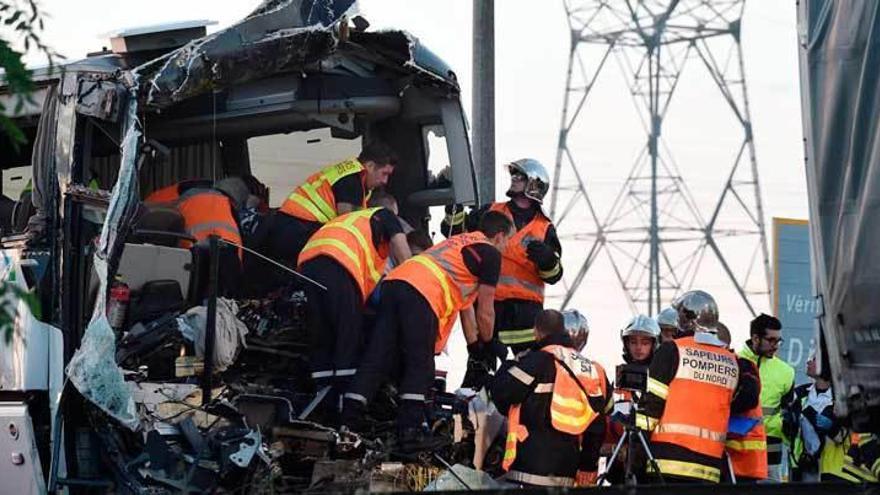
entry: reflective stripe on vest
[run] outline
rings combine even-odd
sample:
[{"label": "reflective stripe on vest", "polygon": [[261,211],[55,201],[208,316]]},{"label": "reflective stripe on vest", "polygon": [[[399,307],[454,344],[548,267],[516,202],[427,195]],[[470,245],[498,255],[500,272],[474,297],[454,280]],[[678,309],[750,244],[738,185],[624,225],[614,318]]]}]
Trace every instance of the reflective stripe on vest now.
[{"label": "reflective stripe on vest", "polygon": [[[600,414],[590,406],[589,397],[584,393],[584,389],[590,397],[605,396],[605,388],[604,371],[598,363],[594,363],[579,354],[575,350],[558,345],[551,345],[540,349],[554,357],[556,372],[551,403],[551,423],[557,431],[574,435],[578,435],[584,432]],[[572,377],[571,373],[575,373],[576,378]]]},{"label": "reflective stripe on vest", "polygon": [[342,215],[322,226],[310,239],[299,255],[298,263],[300,267],[307,261],[320,256],[325,256],[333,259],[347,270],[357,284],[361,292],[362,302],[366,299],[375,287],[382,275],[378,268],[383,267],[388,257],[389,249],[386,242],[376,249],[372,235],[371,218],[380,208],[372,208]]},{"label": "reflective stripe on vest", "polygon": [[505,449],[502,466],[505,471],[509,470],[515,459],[517,454],[517,444],[526,440],[528,436],[528,432],[524,425],[520,425],[520,413],[521,405],[517,404],[510,407],[508,415],[508,431],[506,436]]},{"label": "reflective stripe on vest", "polygon": [[[545,241],[547,231],[551,224],[541,211],[537,211],[533,219],[516,232],[509,240],[502,254],[502,262],[500,275],[495,297],[496,300],[519,299],[543,303],[544,299],[544,284],[539,275],[539,268],[528,258],[527,251],[528,244],[533,241]],[[490,210],[506,214],[513,222],[513,217],[507,203],[495,203],[490,206]]]},{"label": "reflective stripe on vest", "polygon": [[505,345],[513,345],[527,343],[535,341],[535,333],[533,328],[528,329],[514,330],[498,330],[498,338],[501,343]]},{"label": "reflective stripe on vest", "polygon": [[[211,235],[216,235],[221,238],[238,245],[242,244],[239,230],[233,214],[230,200],[223,194],[217,191],[209,189],[191,189],[181,196],[177,204],[177,209],[183,218],[186,232],[198,242],[206,240]],[[189,247],[190,242],[182,242],[183,247]],[[243,257],[240,247],[238,251],[239,258]]]},{"label": "reflective stripe on vest", "polygon": [[696,342],[693,336],[674,340],[679,356],[676,374],[668,386],[668,393],[662,417],[652,435],[652,441],[670,443],[698,453],[720,459],[723,453],[731,402],[739,378],[739,368],[733,353],[721,347]]},{"label": "reflective stripe on vest", "polygon": [[407,283],[419,292],[429,304],[438,320],[438,330],[435,345],[435,353],[441,352],[445,346],[458,312],[472,305],[477,293],[479,279],[467,268],[463,258],[463,250],[472,244],[490,244],[485,235],[480,232],[458,234],[418,255],[411,258],[392,270],[387,276],[386,280],[399,280]]},{"label": "reflective stripe on vest", "polygon": [[536,486],[557,487],[574,487],[575,483],[575,479],[570,477],[537,475],[514,470],[509,472],[504,476],[504,480],[518,482]]},{"label": "reflective stripe on vest", "polygon": [[353,206],[365,209],[368,196],[365,183],[366,169],[357,159],[351,159],[330,166],[312,175],[300,186],[293,191],[280,207],[280,211],[287,214],[303,220],[322,223],[327,223],[338,215],[335,196],[332,189],[333,185],[341,179],[354,174],[360,174],[364,190],[363,204]]},{"label": "reflective stripe on vest", "polygon": [[[713,483],[719,483],[721,475],[720,469],[696,463],[665,459],[656,459],[657,466],[663,475],[667,475],[684,477],[703,480]],[[653,466],[649,465],[649,472],[653,472]]]}]

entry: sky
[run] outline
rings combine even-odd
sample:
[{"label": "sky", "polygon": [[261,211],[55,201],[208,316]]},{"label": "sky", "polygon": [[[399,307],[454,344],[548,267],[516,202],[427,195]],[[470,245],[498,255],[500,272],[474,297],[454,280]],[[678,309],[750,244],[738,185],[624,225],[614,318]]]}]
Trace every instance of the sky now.
[{"label": "sky", "polygon": [[[555,162],[569,46],[569,32],[562,1],[500,0],[496,2],[496,153],[498,165],[523,157],[537,158],[550,170]],[[749,0],[743,18],[742,45],[768,239],[772,217],[807,218],[807,206],[798,79],[796,9],[794,0]],[[697,63],[689,63],[671,108],[664,133],[684,176],[705,215],[719,195],[737,139],[728,108]],[[46,23],[45,42],[72,60],[108,45],[99,35],[121,28],[184,20],[207,19],[218,21],[211,31],[229,25],[251,11],[258,1],[185,0],[178,1],[42,0],[41,5],[50,16]],[[606,213],[645,138],[618,70],[611,68],[602,73],[585,109],[584,123],[575,142],[584,164],[579,168],[585,177],[594,203]],[[391,27],[407,29],[454,68],[462,85],[465,108],[471,108],[471,26],[472,4],[470,0],[360,0],[361,12],[374,29]],[[632,315],[608,263],[598,262],[572,303],[590,318],[592,329],[587,353],[610,369],[620,358],[619,331]],[[745,341],[750,316],[720,273],[708,263],[695,285],[713,292],[719,302],[722,320],[731,328],[735,342]],[[563,237],[563,261],[570,276],[577,269],[589,245]],[[582,218],[564,232],[590,233],[594,226]],[[497,195],[502,198],[508,181],[498,166]],[[558,304],[562,288],[552,288],[548,305]],[[734,247],[728,255],[734,262],[749,258]],[[770,310],[767,296],[755,302],[758,310]],[[28,55],[27,62],[39,64],[39,56]],[[454,382],[460,370],[455,369],[449,382]],[[461,350],[452,353],[458,363]]]}]

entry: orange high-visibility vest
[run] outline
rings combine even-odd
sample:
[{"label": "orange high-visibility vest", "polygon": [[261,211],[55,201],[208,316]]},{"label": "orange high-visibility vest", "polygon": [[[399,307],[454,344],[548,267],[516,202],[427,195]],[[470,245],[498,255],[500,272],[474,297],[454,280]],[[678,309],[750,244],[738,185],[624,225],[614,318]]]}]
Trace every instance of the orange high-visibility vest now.
[{"label": "orange high-visibility vest", "polygon": [[[676,375],[669,384],[664,412],[652,434],[652,441],[670,443],[704,455],[720,459],[724,450],[728,422],[733,395],[738,382],[739,372],[736,356],[728,350],[720,347],[696,342],[693,336],[674,340],[680,354]],[[663,463],[659,463],[662,474],[667,474]],[[668,472],[673,475],[682,473]]]},{"label": "orange high-visibility vest", "polygon": [[188,179],[159,189],[149,194],[144,200],[145,203],[153,204],[162,203],[176,203],[180,198],[180,192],[182,188],[198,188],[202,189],[211,187],[212,183],[209,179]]},{"label": "orange high-visibility vest", "polygon": [[[755,479],[766,479],[768,475],[767,441],[763,418],[762,407],[759,400],[755,407],[745,413],[745,417],[757,420],[756,425],[747,433],[740,437],[729,437],[726,441],[726,449],[737,478],[744,477]],[[758,376],[757,368],[755,366],[754,373]],[[753,367],[754,364],[748,361]]]},{"label": "orange high-visibility vest", "polygon": [[371,217],[381,209],[377,207],[353,212],[339,216],[322,226],[309,240],[299,255],[298,264],[300,268],[307,261],[320,256],[329,257],[341,265],[349,272],[361,291],[362,301],[365,301],[378,282],[389,254],[389,245],[387,241],[382,243],[377,251],[374,242],[371,226]]},{"label": "orange high-visibility vest", "polygon": [[[240,246],[242,242],[239,230],[232,211],[230,200],[221,192],[210,189],[191,189],[180,197],[177,203],[177,208],[184,220],[184,225],[187,233],[199,242],[205,240],[212,234]],[[183,247],[189,247],[190,242],[182,242]],[[238,252],[240,260],[243,255],[239,247]]]},{"label": "orange high-visibility vest", "polygon": [[478,278],[468,270],[463,258],[463,249],[474,244],[490,244],[483,232],[474,232],[456,235],[418,255],[411,258],[392,270],[385,280],[401,280],[412,286],[424,297],[431,307],[439,322],[437,337],[435,344],[435,353],[439,353],[444,349],[458,312],[472,305],[477,296]]},{"label": "orange high-visibility vest", "polygon": [[[509,240],[502,254],[502,263],[499,281],[496,290],[495,300],[517,299],[533,301],[543,304],[544,298],[544,283],[540,276],[540,269],[527,257],[527,245],[533,241],[544,241],[551,223],[539,210],[530,222],[517,231]],[[495,203],[491,205],[490,210],[502,213],[509,217],[513,223],[513,217],[507,203]]]},{"label": "orange high-visibility vest", "polygon": [[[581,435],[600,414],[591,407],[589,397],[605,397],[606,391],[605,372],[601,365],[585,358],[573,349],[558,345],[549,345],[540,349],[554,357],[555,371],[550,411],[551,424],[557,431],[573,435]],[[512,405],[508,414],[508,429],[502,466],[505,470],[509,470],[517,455],[517,444],[526,440],[528,436],[527,428],[520,423],[520,404]]]},{"label": "orange high-visibility vest", "polygon": [[332,187],[339,179],[359,173],[364,191],[362,203],[354,206],[362,209],[366,207],[368,195],[366,184],[366,169],[357,159],[349,159],[326,168],[312,175],[300,186],[294,190],[282,204],[279,211],[294,217],[310,222],[327,223],[338,215],[336,199]]}]

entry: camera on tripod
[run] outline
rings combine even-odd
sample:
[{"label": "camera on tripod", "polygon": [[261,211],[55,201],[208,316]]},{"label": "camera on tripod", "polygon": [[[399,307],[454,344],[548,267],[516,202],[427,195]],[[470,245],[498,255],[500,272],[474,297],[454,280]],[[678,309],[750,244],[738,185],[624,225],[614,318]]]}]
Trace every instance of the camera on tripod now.
[{"label": "camera on tripod", "polygon": [[626,390],[633,392],[639,392],[643,393],[647,390],[648,376],[648,367],[636,364],[623,364],[616,367],[616,375],[615,384],[616,388]]}]

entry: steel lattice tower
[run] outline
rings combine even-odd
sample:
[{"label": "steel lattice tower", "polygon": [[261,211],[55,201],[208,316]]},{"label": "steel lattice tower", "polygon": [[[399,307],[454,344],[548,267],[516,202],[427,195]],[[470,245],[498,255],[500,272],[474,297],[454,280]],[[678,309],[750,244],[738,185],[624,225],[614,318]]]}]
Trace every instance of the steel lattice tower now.
[{"label": "steel lattice tower", "polygon": [[[604,250],[632,310],[655,314],[678,293],[694,286],[708,250],[753,315],[752,296],[769,297],[770,271],[762,205],[739,33],[745,0],[563,0],[572,36],[550,209],[561,237],[589,242],[586,257],[573,278],[565,278],[565,308],[600,255]],[[665,118],[688,62],[707,72],[732,115],[738,145],[704,173],[726,178],[711,211],[694,199],[663,134]],[[616,61],[624,76],[647,138],[607,214],[600,213],[590,196],[591,162],[574,150],[588,137],[578,134],[577,124],[588,118],[589,98],[599,75]],[[737,238],[737,252],[747,241],[750,253],[737,253],[736,258],[751,257],[746,266],[734,266],[723,243]],[[681,102],[676,112],[699,112],[699,102]],[[595,225],[595,230],[583,229],[583,221],[571,221],[578,214]]]}]

